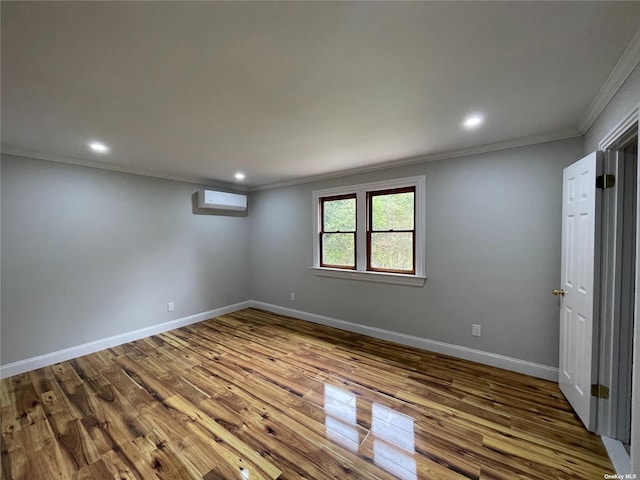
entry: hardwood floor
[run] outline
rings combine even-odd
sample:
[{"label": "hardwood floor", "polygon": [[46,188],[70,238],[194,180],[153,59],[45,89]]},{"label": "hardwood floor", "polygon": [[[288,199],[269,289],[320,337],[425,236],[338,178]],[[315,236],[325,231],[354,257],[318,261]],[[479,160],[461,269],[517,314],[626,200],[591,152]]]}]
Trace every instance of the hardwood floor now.
[{"label": "hardwood floor", "polygon": [[614,471],[598,438],[584,430],[554,383],[257,310],[249,309],[2,380],[2,479],[240,479],[444,479],[455,478],[518,479],[598,479]]}]

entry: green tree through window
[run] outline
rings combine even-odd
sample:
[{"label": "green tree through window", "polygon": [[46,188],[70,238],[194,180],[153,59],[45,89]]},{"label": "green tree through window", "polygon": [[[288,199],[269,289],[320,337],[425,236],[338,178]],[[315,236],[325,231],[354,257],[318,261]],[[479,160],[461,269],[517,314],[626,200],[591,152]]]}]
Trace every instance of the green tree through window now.
[{"label": "green tree through window", "polygon": [[346,196],[330,197],[323,198],[321,202],[322,210],[321,247],[321,266],[355,269],[356,261],[355,237],[356,233],[356,195],[347,195]]},{"label": "green tree through window", "polygon": [[415,241],[415,191],[413,187],[405,188],[373,192],[368,193],[369,226],[368,231],[368,259],[367,266],[368,270],[404,273],[415,273],[414,259]]},{"label": "green tree through window", "polygon": [[404,178],[378,181],[356,185],[349,185],[313,191],[314,244],[313,265],[316,275],[416,286],[424,286],[425,274],[425,176],[416,176]]}]

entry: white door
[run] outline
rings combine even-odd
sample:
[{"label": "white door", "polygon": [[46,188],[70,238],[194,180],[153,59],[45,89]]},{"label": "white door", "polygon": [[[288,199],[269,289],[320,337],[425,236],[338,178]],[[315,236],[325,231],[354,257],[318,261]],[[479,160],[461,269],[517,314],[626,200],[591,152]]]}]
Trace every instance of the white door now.
[{"label": "white door", "polygon": [[597,382],[597,347],[594,328],[597,328],[598,304],[597,283],[599,248],[600,206],[601,191],[596,188],[596,177],[602,172],[602,152],[595,152],[565,169],[563,175],[561,281],[561,289],[553,292],[561,297],[560,330],[560,353],[559,380],[560,388],[586,427],[593,432],[595,428],[595,398],[591,396],[591,385]]}]

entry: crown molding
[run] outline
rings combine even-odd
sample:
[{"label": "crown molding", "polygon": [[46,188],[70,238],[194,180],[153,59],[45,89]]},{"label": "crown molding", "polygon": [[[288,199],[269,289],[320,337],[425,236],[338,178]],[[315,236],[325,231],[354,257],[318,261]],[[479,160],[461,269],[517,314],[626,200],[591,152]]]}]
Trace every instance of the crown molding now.
[{"label": "crown molding", "polygon": [[187,183],[229,189],[242,192],[250,192],[290,186],[350,175],[365,173],[397,167],[412,165],[432,161],[449,159],[531,145],[566,139],[581,136],[580,132],[574,128],[566,130],[477,146],[461,149],[453,150],[399,160],[394,160],[372,165],[311,176],[302,177],[288,181],[252,187],[197,177],[182,176],[117,164],[100,162],[28,151],[2,146],[1,153],[11,155],[69,164],[125,173],[165,179]]},{"label": "crown molding", "polygon": [[578,129],[583,136],[590,128],[629,76],[640,62],[640,30],[638,30],[633,38],[623,52],[596,95],[591,104],[583,116],[578,124]]},{"label": "crown molding", "polygon": [[3,145],[1,149],[2,154],[48,161],[59,163],[74,165],[143,176],[163,179],[204,186],[223,188],[244,192],[249,191],[246,186],[206,178],[178,175],[113,163],[108,163],[70,157],[53,155],[8,147]]},{"label": "crown molding", "polygon": [[615,147],[620,141],[625,142],[623,135],[634,133],[629,131],[635,124],[635,132],[637,135],[638,128],[637,126],[640,115],[640,105],[636,105],[603,139],[599,142],[598,150],[607,150]]},{"label": "crown molding", "polygon": [[561,131],[526,137],[461,149],[453,150],[400,160],[395,160],[368,166],[361,167],[294,179],[289,181],[281,182],[248,188],[250,192],[285,187],[351,175],[366,173],[392,168],[413,165],[433,161],[450,159],[526,146],[573,138],[583,136],[575,127]]}]

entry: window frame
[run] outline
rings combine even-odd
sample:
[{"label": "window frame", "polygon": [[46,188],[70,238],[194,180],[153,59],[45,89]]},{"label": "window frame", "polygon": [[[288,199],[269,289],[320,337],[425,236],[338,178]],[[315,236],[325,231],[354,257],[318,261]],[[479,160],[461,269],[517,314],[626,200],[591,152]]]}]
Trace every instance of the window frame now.
[{"label": "window frame", "polygon": [[[425,175],[417,176],[317,190],[312,192],[313,208],[313,263],[311,268],[316,275],[329,277],[421,287],[425,285],[426,277],[425,246],[425,220],[426,214]],[[390,271],[367,270],[368,262],[367,258],[368,254],[367,242],[369,217],[368,192],[375,192],[399,189],[414,186],[414,272],[410,273]],[[322,215],[321,202],[322,198],[356,194],[356,269],[333,268],[321,265],[321,243],[320,239]]]},{"label": "window frame", "polygon": [[[320,225],[318,234],[319,250],[320,261],[319,262],[320,267],[327,268],[336,268],[346,270],[356,270],[358,254],[357,241],[357,207],[358,203],[356,193],[352,194],[345,194],[330,196],[324,196],[319,199],[320,205],[320,217],[319,221]],[[323,236],[326,234],[333,234],[337,233],[353,233],[354,249],[354,266],[342,265],[336,265],[325,263],[323,256]],[[352,231],[333,231],[327,232],[324,228],[324,213],[325,203],[329,201],[346,200],[349,199],[355,199],[355,210],[354,214],[356,221],[356,228]]]},{"label": "window frame", "polygon": [[[368,191],[366,195],[367,199],[367,231],[366,254],[366,270],[372,272],[378,272],[415,275],[416,269],[416,192],[415,186],[402,187],[382,190]],[[372,233],[412,233],[412,268],[409,270],[387,269],[371,267],[371,256],[372,252],[371,245],[371,239]],[[373,229],[373,198],[377,196],[391,195],[400,193],[413,193],[414,197],[413,200],[414,204],[413,213],[413,229],[409,230],[388,230],[386,231]]]}]

